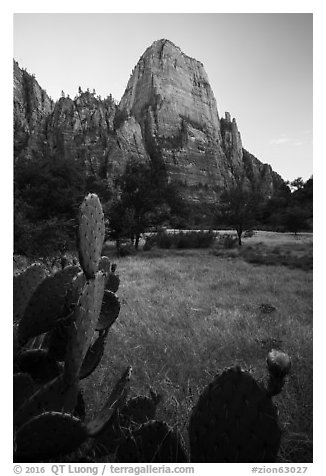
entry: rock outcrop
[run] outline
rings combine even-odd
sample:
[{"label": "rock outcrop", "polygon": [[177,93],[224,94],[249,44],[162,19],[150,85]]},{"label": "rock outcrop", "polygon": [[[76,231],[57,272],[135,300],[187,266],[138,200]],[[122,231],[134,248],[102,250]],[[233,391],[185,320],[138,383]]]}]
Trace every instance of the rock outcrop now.
[{"label": "rock outcrop", "polygon": [[19,157],[21,153],[30,157],[32,155],[38,152],[41,146],[47,118],[53,110],[54,106],[53,102],[44,89],[41,88],[34,76],[30,75],[26,70],[21,69],[16,61],[14,61],[14,151],[15,157]]},{"label": "rock outcrop", "polygon": [[122,172],[128,160],[146,161],[157,160],[153,151],[158,151],[165,164],[169,180],[175,183],[188,200],[200,202],[214,202],[222,192],[240,179],[249,187],[261,187],[268,197],[283,180],[268,165],[264,164],[244,149],[236,121],[227,111],[224,118],[219,117],[215,98],[202,63],[186,55],[168,39],[154,42],[144,53],[133,70],[120,103],[116,104],[111,95],[103,100],[93,93],[80,91],[74,99],[63,97],[54,104],[35,79],[15,63],[14,74],[15,157],[29,157],[34,156],[53,157],[57,154],[66,158],[72,157],[82,164],[86,173],[97,174],[108,180],[108,186],[115,176]]},{"label": "rock outcrop", "polygon": [[186,55],[169,40],[160,40],[153,43],[145,52],[134,69],[128,82],[127,87],[119,105],[119,109],[134,117],[140,124],[145,144],[154,141],[159,145],[171,180],[177,183],[186,195],[194,201],[214,201],[224,189],[229,188],[237,180],[241,178],[249,185],[253,179],[256,186],[262,180],[264,189],[268,195],[272,194],[278,179],[264,172],[265,168],[258,166],[257,159],[247,155],[244,163],[242,141],[235,119],[231,119],[230,113],[226,112],[225,117],[220,119],[215,98],[202,63]]}]

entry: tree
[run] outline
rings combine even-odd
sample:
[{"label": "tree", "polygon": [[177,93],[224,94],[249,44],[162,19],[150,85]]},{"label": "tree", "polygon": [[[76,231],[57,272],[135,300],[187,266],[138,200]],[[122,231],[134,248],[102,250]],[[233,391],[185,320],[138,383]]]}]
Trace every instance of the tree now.
[{"label": "tree", "polygon": [[141,234],[145,232],[146,228],[152,224],[154,220],[154,216],[159,204],[163,203],[159,198],[159,192],[155,185],[155,179],[151,165],[148,163],[142,163],[133,161],[129,161],[127,165],[124,173],[117,182],[121,192],[120,198],[123,208],[129,211],[129,220],[132,215],[132,221],[131,232],[135,239],[135,248],[138,249],[139,242]]},{"label": "tree", "polygon": [[284,215],[286,210],[289,205],[291,198],[291,191],[289,186],[285,183],[281,183],[273,192],[272,196],[262,203],[261,210],[260,220],[262,224],[270,227],[274,230],[284,230]]},{"label": "tree", "polygon": [[262,200],[261,194],[257,191],[248,190],[241,181],[238,181],[232,188],[223,192],[220,198],[220,202],[218,205],[218,219],[222,219],[223,223],[232,226],[237,232],[239,246],[242,246],[242,236],[243,232],[251,228],[256,222],[260,205]]},{"label": "tree", "polygon": [[297,206],[292,206],[287,209],[284,216],[285,225],[287,229],[295,234],[299,231],[306,228],[306,215],[303,209]]},{"label": "tree", "polygon": [[74,160],[50,157],[48,159],[40,160],[33,158],[16,160],[14,171],[14,252],[24,253],[28,255],[40,253],[45,254],[59,246],[60,241],[68,241],[72,244],[75,240],[74,220],[81,200],[85,192],[85,187],[83,171]]},{"label": "tree", "polygon": [[298,177],[289,183],[290,186],[292,191],[297,191],[303,188],[304,186],[304,182],[302,178],[303,177]]},{"label": "tree", "polygon": [[118,257],[120,255],[121,243],[122,239],[128,237],[130,238],[133,234],[133,211],[125,207],[125,206],[121,199],[113,199],[109,205],[103,207],[105,215],[109,217],[108,224],[108,229],[107,233],[110,239],[115,240]]},{"label": "tree", "polygon": [[111,203],[108,212],[112,237],[117,240],[117,248],[122,238],[131,238],[134,243],[135,248],[138,249],[140,237],[149,227],[156,226],[165,222],[171,217],[171,211],[175,215],[180,200],[174,186],[168,183],[166,171],[163,161],[157,160],[152,160],[148,162],[141,162],[130,160],[127,164],[124,173],[116,180],[117,196]]}]

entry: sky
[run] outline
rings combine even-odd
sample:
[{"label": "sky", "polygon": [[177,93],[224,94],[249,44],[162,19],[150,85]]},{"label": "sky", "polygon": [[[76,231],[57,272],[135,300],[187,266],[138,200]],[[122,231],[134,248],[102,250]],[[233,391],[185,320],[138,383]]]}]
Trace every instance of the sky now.
[{"label": "sky", "polygon": [[312,175],[313,63],[313,15],[309,13],[232,13],[228,14],[216,13],[118,13],[16,13],[14,17],[14,57],[22,67],[35,76],[40,85],[55,100],[59,98],[62,90],[74,98],[79,88],[94,90],[104,98],[111,93],[115,99],[120,100],[132,70],[145,50],[156,40],[163,38],[171,40],[186,54],[202,62],[206,71],[215,96],[220,117],[227,111],[236,119],[242,138],[243,146],[263,162],[268,163],[287,181],[301,176],[305,181]]}]

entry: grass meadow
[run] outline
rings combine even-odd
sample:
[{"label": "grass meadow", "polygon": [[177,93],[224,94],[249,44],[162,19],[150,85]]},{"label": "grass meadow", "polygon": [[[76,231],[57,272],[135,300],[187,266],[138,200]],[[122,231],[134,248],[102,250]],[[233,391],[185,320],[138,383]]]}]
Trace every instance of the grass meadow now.
[{"label": "grass meadow", "polygon": [[259,232],[250,238],[245,238],[242,249],[225,250],[216,245],[211,248],[199,250],[155,249],[118,259],[114,258],[121,281],[118,293],[121,304],[120,315],[108,334],[106,351],[98,368],[87,380],[84,393],[91,414],[102,406],[110,389],[127,365],[132,365],[131,395],[147,394],[150,387],[162,394],[163,399],[158,408],[157,418],[164,420],[180,430],[187,442],[187,427],[191,410],[202,390],[220,370],[237,364],[253,373],[257,379],[264,380],[267,376],[266,355],[273,348],[283,350],[292,357],[292,370],[284,389],[274,400],[278,407],[283,433],[279,462],[312,462],[312,354],[312,320],[313,316],[312,261],[312,235],[292,235]]}]

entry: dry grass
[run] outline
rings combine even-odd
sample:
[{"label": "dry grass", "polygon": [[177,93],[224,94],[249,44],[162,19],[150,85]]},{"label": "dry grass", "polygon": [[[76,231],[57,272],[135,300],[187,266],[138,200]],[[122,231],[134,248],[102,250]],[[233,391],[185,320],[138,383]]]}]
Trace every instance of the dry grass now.
[{"label": "dry grass", "polygon": [[[284,428],[283,442],[280,453],[280,462],[312,462],[312,271],[277,265],[272,266],[254,265],[243,260],[240,256],[229,257],[214,256],[211,250],[153,250],[117,260],[121,283],[118,293],[122,304],[119,318],[110,331],[105,354],[99,367],[86,381],[85,395],[91,412],[101,407],[109,390],[118,376],[127,365],[133,366],[132,394],[146,394],[150,386],[162,393],[164,399],[159,408],[158,417],[179,428],[186,440],[189,414],[202,389],[220,369],[237,364],[252,371],[259,380],[266,376],[265,358],[270,348],[280,348],[291,355],[293,367],[287,385],[275,400],[280,410],[280,420]],[[272,251],[277,246],[282,252],[288,245],[293,253],[292,236],[286,241],[281,234],[282,241],[268,239],[264,245]],[[311,253],[311,239],[300,241],[300,253]],[[261,303],[275,307],[275,311],[266,315],[260,309]],[[256,236],[245,240],[245,246],[258,241]]]}]

